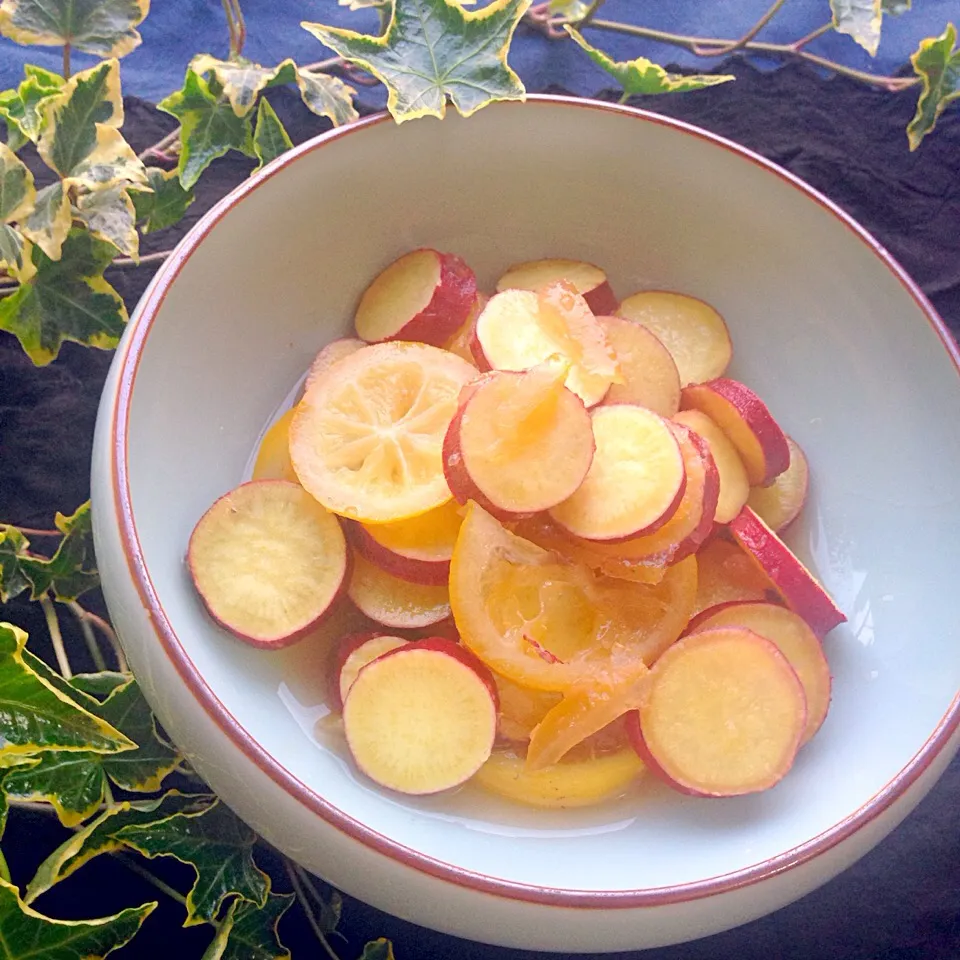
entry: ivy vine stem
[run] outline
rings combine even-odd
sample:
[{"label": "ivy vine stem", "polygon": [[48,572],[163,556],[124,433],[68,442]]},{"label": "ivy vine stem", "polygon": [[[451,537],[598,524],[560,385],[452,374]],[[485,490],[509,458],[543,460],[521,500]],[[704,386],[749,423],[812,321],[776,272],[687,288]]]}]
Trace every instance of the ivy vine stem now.
[{"label": "ivy vine stem", "polygon": [[71,44],[69,41],[64,44],[62,54],[62,75],[66,81],[71,78],[71,53],[72,49]]},{"label": "ivy vine stem", "polygon": [[[866,84],[895,92],[915,86],[920,83],[920,77],[898,77],[878,75],[848,67],[835,61],[808,52],[801,46],[814,37],[808,36],[793,44],[770,43],[751,40],[742,44],[738,49],[743,51],[772,54],[783,57],[799,59]],[[619,33],[681,47],[703,58],[721,56],[724,47],[737,44],[736,40],[709,38],[680,34],[614,21],[594,19],[586,26],[600,30]]]},{"label": "ivy vine stem", "polygon": [[329,942],[314,914],[308,895],[298,873],[298,869],[293,866],[289,860],[284,859],[284,867],[299,902],[315,935],[329,957],[333,960],[341,960]]},{"label": "ivy vine stem", "polygon": [[768,24],[782,7],[787,0],[774,0],[773,4],[767,10],[738,40],[721,45],[705,55],[696,49],[692,51],[698,55],[717,56],[723,56],[731,54],[744,47],[757,36],[762,29]]},{"label": "ivy vine stem", "polygon": [[74,600],[65,604],[76,617],[92,660],[97,671],[105,671],[107,666],[90,622],[84,612]]},{"label": "ivy vine stem", "polygon": [[55,606],[49,596],[43,595],[39,601],[45,617],[47,626],[61,675],[68,680],[72,678],[72,670],[66,652]]},{"label": "ivy vine stem", "polygon": [[[88,610],[76,601],[69,601],[66,605],[78,619],[82,630],[86,624],[88,630],[92,627],[97,629],[110,644],[114,653],[120,672],[129,672],[129,668],[115,631],[108,622],[96,614]],[[98,669],[105,669],[103,666]]]}]

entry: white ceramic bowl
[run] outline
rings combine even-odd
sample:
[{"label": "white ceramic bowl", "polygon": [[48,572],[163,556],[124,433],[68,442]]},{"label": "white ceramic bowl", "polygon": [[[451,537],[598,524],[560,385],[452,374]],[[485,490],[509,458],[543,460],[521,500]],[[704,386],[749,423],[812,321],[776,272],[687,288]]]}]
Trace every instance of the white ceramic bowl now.
[{"label": "white ceramic bowl", "polygon": [[[952,580],[960,564],[958,384],[956,355],[931,307],[883,249],[830,203],[770,163],[712,135],[660,117],[593,102],[534,98],[488,108],[473,118],[395,124],[378,116],[302,145],[235,190],[194,228],[159,272],[128,326],[102,399],[94,458],[95,540],[109,606],[131,664],[159,718],[212,788],[271,843],[344,890],[395,915],[478,941],[567,952],[654,946],[709,934],[770,912],[826,881],[868,850],[909,812],[945,767],[957,746],[960,635]],[[707,299],[726,316],[736,348],[731,374],[752,384],[810,457],[814,480],[805,516],[789,537],[850,617],[826,642],[835,685],[830,717],[783,783],[765,794],[730,800],[695,800],[652,785],[624,801],[588,811],[537,812],[482,798],[469,789],[452,796],[410,800],[375,788],[312,734],[322,691],[315,650],[298,646],[285,653],[256,651],[221,632],[204,616],[184,569],[184,548],[194,523],[214,499],[241,480],[258,439],[322,344],[347,332],[358,292],[393,257],[420,244],[452,250],[467,258],[486,287],[512,262],[551,254],[601,263],[621,297],[644,287],[675,288]]]}]

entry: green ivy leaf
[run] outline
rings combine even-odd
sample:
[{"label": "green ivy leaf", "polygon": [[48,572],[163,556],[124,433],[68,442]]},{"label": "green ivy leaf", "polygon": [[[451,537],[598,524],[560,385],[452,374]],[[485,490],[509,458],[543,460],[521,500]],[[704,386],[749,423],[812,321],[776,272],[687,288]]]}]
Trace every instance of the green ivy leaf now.
[{"label": "green ivy leaf", "polygon": [[4,144],[0,142],[0,223],[9,223],[22,218],[32,207],[36,197],[33,175],[24,163]]},{"label": "green ivy leaf", "polygon": [[153,792],[159,790],[165,777],[176,769],[181,761],[181,755],[158,737],[153,715],[135,680],[130,678],[126,684],[114,690],[103,703],[98,715],[138,745],[136,750],[101,758],[103,769],[118,786],[130,792]]},{"label": "green ivy leaf", "polygon": [[46,802],[52,805],[61,823],[67,827],[75,826],[89,817],[104,800],[105,778],[98,754],[81,751],[48,751],[40,755],[38,764],[28,769],[13,771],[3,779],[3,791],[6,797],[26,801]]},{"label": "green ivy leaf", "polygon": [[75,674],[68,682],[69,686],[85,695],[102,702],[115,690],[129,682],[131,674],[106,670],[93,673]]},{"label": "green ivy leaf", "polygon": [[263,908],[244,900],[234,900],[219,927],[216,936],[200,960],[290,960],[291,952],[279,941],[278,923],[295,898],[292,894],[275,894],[270,892]]},{"label": "green ivy leaf", "polygon": [[297,71],[296,80],[303,102],[314,114],[327,118],[337,127],[355,121],[359,116],[352,101],[356,91],[338,78],[322,73],[312,73],[301,69]]},{"label": "green ivy leaf", "polygon": [[269,879],[254,863],[252,851],[257,836],[220,802],[200,813],[178,814],[148,826],[132,826],[123,828],[118,835],[123,842],[146,857],[171,856],[194,867],[196,880],[187,896],[187,918],[184,927],[208,922],[216,917],[224,900],[235,895],[261,907],[266,903]]},{"label": "green ivy leaf", "polygon": [[79,217],[94,235],[113,244],[119,252],[138,261],[139,257],[139,237],[135,225],[136,216],[134,204],[128,192],[128,184],[116,183],[83,193],[78,197],[77,210]]},{"label": "green ivy leaf", "polygon": [[14,294],[0,300],[0,328],[16,335],[27,354],[40,366],[55,359],[63,341],[67,339],[102,349],[112,349],[118,342],[128,317],[122,299],[103,277],[103,271],[115,256],[115,247],[81,229],[73,229],[64,243],[60,260],[55,262],[35,247],[31,254],[37,273],[28,284],[22,284]]},{"label": "green ivy leaf", "polygon": [[259,102],[254,133],[254,151],[260,162],[256,169],[258,170],[293,146],[292,142],[285,128],[270,104],[265,98]]},{"label": "green ivy leaf", "polygon": [[4,0],[0,6],[0,33],[21,44],[29,45],[60,46],[69,44],[76,49],[103,57],[122,57],[137,47],[142,39],[136,28],[149,13],[149,0]]},{"label": "green ivy leaf", "polygon": [[395,960],[391,942],[384,938],[378,938],[377,940],[369,942],[365,945],[362,955],[359,960]]},{"label": "green ivy leaf", "polygon": [[6,121],[9,129],[16,129],[22,140],[21,145],[29,141],[36,143],[39,139],[45,111],[52,99],[59,93],[60,87],[54,85],[47,77],[59,79],[61,87],[65,81],[54,74],[27,65],[24,71],[28,73],[27,78],[21,82],[17,90],[4,91],[0,96],[0,114]]},{"label": "green ivy leaf", "polygon": [[933,130],[940,116],[949,104],[960,96],[960,52],[956,48],[957,34],[956,27],[951,22],[940,37],[922,40],[918,49],[910,58],[915,72],[922,80],[922,88],[915,114],[907,128],[910,151],[916,150],[925,136]]},{"label": "green ivy leaf", "polygon": [[100,753],[113,753],[133,749],[136,745],[109,724],[82,707],[59,691],[25,664],[23,655],[27,634],[10,624],[0,623],[0,751],[9,754],[30,754],[46,751],[94,751]]},{"label": "green ivy leaf", "polygon": [[0,603],[7,603],[28,588],[30,584],[23,572],[20,563],[23,554],[29,545],[29,541],[16,527],[8,525],[0,525]]},{"label": "green ivy leaf", "polygon": [[[0,223],[0,268],[4,268],[9,272],[17,272],[21,270],[25,262],[25,247],[27,242],[19,231],[10,225]],[[0,566],[0,590],[3,589],[3,577],[2,566]],[[4,548],[0,542],[0,554]]]},{"label": "green ivy leaf", "polygon": [[111,807],[71,836],[43,861],[27,887],[25,900],[28,904],[98,855],[111,853],[124,848],[124,844],[117,837],[118,832],[128,826],[147,826],[179,813],[198,813],[217,800],[211,795],[188,795],[172,790],[159,797],[135,801],[123,801]]},{"label": "green ivy leaf", "polygon": [[158,104],[158,108],[176,117],[181,123],[181,149],[178,168],[181,183],[187,191],[194,186],[202,173],[214,160],[224,155],[232,148],[252,156],[252,130],[249,116],[238,117],[215,77],[209,81],[188,68],[182,89],[170,95]]},{"label": "green ivy leaf", "polygon": [[115,184],[135,185],[140,186],[146,184],[146,170],[143,163],[117,129],[103,125],[98,125],[95,147],[83,160],[74,167],[66,183],[90,190],[96,190],[103,186],[111,186]]},{"label": "green ivy leaf", "polygon": [[296,66],[292,60],[285,60],[275,68],[267,68],[241,57],[231,60],[220,60],[208,54],[199,54],[189,63],[189,69],[201,76],[209,75],[215,78],[235,113],[239,117],[245,116],[251,112],[261,91],[274,82],[279,74],[283,74],[284,82],[291,82],[294,78]]},{"label": "green ivy leaf", "polygon": [[99,960],[129,942],[139,930],[144,920],[158,904],[153,902],[124,910],[112,916],[89,921],[62,921],[53,919],[36,912],[21,900],[18,889],[7,881],[0,879],[0,960]]},{"label": "green ivy leaf", "polygon": [[123,122],[123,110],[120,88],[119,64],[116,59],[107,60],[88,70],[75,74],[45,108],[42,133],[37,148],[45,163],[62,176],[71,176],[75,169],[98,147],[98,131],[101,126],[119,128]]},{"label": "green ivy leaf", "polygon": [[306,22],[301,25],[327,47],[380,79],[388,89],[388,108],[397,123],[424,116],[444,117],[448,97],[463,116],[468,116],[494,100],[522,100],[526,94],[522,82],[507,63],[507,52],[514,30],[530,4],[530,0],[496,0],[474,13],[446,0],[395,0],[386,32],[381,37],[366,36],[353,31]]},{"label": "green ivy leaf", "polygon": [[90,501],[86,501],[70,517],[58,512],[55,517],[55,525],[64,536],[50,560],[29,556],[22,557],[20,562],[24,575],[30,580],[33,600],[51,591],[57,601],[71,601],[99,584],[93,541]]},{"label": "green ivy leaf", "polygon": [[59,180],[37,191],[33,209],[26,219],[19,224],[20,232],[35,244],[52,261],[59,261],[64,242],[69,234],[72,222],[72,214],[69,199],[63,183]]},{"label": "green ivy leaf", "polygon": [[16,771],[4,780],[3,789],[8,796],[24,800],[50,802],[64,826],[72,827],[86,820],[104,800],[107,776],[124,789],[135,792],[153,792],[160,789],[163,779],[180,763],[180,756],[157,737],[152,715],[134,680],[129,677],[124,685],[115,689],[102,705],[94,701],[92,711],[137,745],[136,749],[107,757],[93,752],[70,752],[50,751],[42,755],[38,764],[30,770]]},{"label": "green ivy leaf", "polygon": [[[16,754],[7,754],[0,752],[0,784],[2,784],[3,778],[11,769],[35,766],[39,762],[40,758],[36,756],[32,756]],[[0,788],[0,838],[5,831],[8,813],[8,805],[6,795]]]},{"label": "green ivy leaf", "polygon": [[572,27],[565,25],[564,29],[595,63],[616,79],[624,89],[623,99],[635,94],[662,94],[694,91],[735,80],[734,75],[693,75],[671,74],[662,67],[643,57],[624,62],[614,61],[603,52],[593,47]]},{"label": "green ivy leaf", "polygon": [[134,191],[132,195],[137,221],[141,226],[141,232],[145,234],[161,230],[178,222],[195,199],[193,191],[184,189],[175,170],[166,171],[157,167],[146,168],[147,184],[151,192]]}]

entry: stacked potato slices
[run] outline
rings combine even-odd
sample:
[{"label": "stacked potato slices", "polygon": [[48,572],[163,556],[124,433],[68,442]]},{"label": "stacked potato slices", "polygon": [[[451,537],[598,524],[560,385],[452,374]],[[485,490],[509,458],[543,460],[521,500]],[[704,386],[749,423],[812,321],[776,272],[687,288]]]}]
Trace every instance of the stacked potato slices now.
[{"label": "stacked potato slices", "polygon": [[296,641],[319,643],[318,624],[349,607],[360,624],[329,651],[329,704],[341,713],[345,742],[358,768],[385,788],[416,795],[447,790],[470,779],[510,800],[545,807],[587,805],[622,795],[646,769],[680,791],[702,796],[732,796],[773,787],[823,722],[830,702],[830,674],[821,641],[845,617],[778,534],[799,516],[807,495],[808,462],[753,389],[725,375],[733,351],[727,325],[713,306],[679,292],[641,291],[619,302],[602,268],[560,258],[515,264],[486,297],[469,267],[454,254],[419,248],[390,263],[358,296],[354,337],[331,342],[311,364],[300,400],[271,426],[261,441],[252,479],[226,494],[197,522],[187,559],[198,592],[214,620],[241,639],[271,649]]}]

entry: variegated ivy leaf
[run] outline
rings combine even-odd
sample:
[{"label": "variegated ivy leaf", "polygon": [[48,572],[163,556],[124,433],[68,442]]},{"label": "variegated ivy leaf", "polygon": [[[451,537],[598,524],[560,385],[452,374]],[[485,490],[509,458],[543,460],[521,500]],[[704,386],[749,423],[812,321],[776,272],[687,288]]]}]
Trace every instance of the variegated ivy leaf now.
[{"label": "variegated ivy leaf", "polygon": [[117,184],[146,185],[146,167],[117,129],[98,124],[95,148],[80,162],[74,167],[67,179],[68,183],[93,191],[101,186]]},{"label": "variegated ivy leaf", "polygon": [[135,801],[123,801],[113,805],[96,818],[72,835],[41,863],[26,889],[25,902],[30,903],[95,857],[122,849],[124,845],[116,835],[126,826],[148,826],[178,813],[197,813],[217,801],[210,794],[188,795],[172,790],[159,797]]},{"label": "variegated ivy leaf", "polygon": [[150,825],[124,827],[117,835],[125,844],[147,857],[171,856],[194,867],[196,879],[187,897],[187,917],[184,927],[208,922],[217,916],[224,901],[236,895],[261,907],[266,903],[269,887],[268,877],[255,865],[252,853],[256,835],[220,802],[199,813],[178,814]]},{"label": "variegated ivy leaf", "polygon": [[29,542],[17,527],[10,525],[0,525],[0,603],[7,603],[13,598],[29,588],[30,584],[21,567],[21,560],[29,546]]},{"label": "variegated ivy leaf", "polygon": [[152,902],[100,919],[81,921],[60,921],[36,912],[21,899],[17,887],[0,878],[0,960],[100,960],[130,941],[157,904]]},{"label": "variegated ivy leaf", "polygon": [[260,907],[248,901],[236,899],[231,904],[210,945],[200,960],[290,960],[291,954],[279,939],[278,923],[295,898],[293,894],[277,894],[270,892],[264,906]]},{"label": "variegated ivy leaf", "polygon": [[673,74],[648,59],[641,57],[625,62],[614,61],[604,53],[591,45],[572,27],[565,25],[565,29],[572,39],[586,52],[590,59],[613,77],[624,89],[623,99],[635,94],[661,94],[693,91],[735,80],[734,75],[693,75]]},{"label": "variegated ivy leaf", "polygon": [[27,634],[12,625],[0,623],[0,750],[8,754],[34,754],[46,751],[92,751],[112,753],[135,748],[135,744],[113,727],[59,691],[25,663],[23,656]]},{"label": "variegated ivy leaf", "polygon": [[885,14],[899,15],[910,8],[910,0],[830,0],[834,28],[837,32],[848,35],[872,56],[876,55],[881,37],[882,17]]},{"label": "variegated ivy leaf", "polygon": [[4,144],[0,142],[0,223],[10,223],[24,217],[32,207],[36,197],[33,175],[24,163]]},{"label": "variegated ivy leaf", "polygon": [[448,98],[464,117],[497,100],[522,100],[526,92],[520,79],[507,63],[507,53],[516,25],[530,6],[530,0],[496,0],[473,13],[448,0],[394,0],[390,21],[383,36],[376,37],[315,23],[301,24],[324,45],[381,80],[388,89],[388,108],[397,123],[424,116],[444,117]]},{"label": "variegated ivy leaf", "polygon": [[[7,224],[0,223],[0,267],[10,272],[18,272],[22,269],[24,261],[24,249],[26,242],[18,230]],[[0,570],[0,592],[3,588],[3,581],[2,570]]]},{"label": "variegated ivy leaf", "polygon": [[395,956],[393,951],[391,942],[383,937],[366,944],[359,960],[395,960]]},{"label": "variegated ivy leaf", "polygon": [[54,360],[64,339],[102,349],[113,349],[119,341],[127,319],[127,313],[122,299],[103,276],[103,271],[115,257],[116,248],[81,229],[73,229],[64,242],[60,261],[50,260],[40,249],[34,248],[31,253],[36,273],[28,283],[22,283],[15,293],[0,300],[0,328],[17,336],[24,350],[38,366]]},{"label": "variegated ivy leaf", "polygon": [[300,69],[297,73],[296,80],[303,102],[314,114],[328,118],[336,127],[357,120],[358,114],[352,101],[357,92],[338,78],[324,73],[313,73]]},{"label": "variegated ivy leaf", "polygon": [[157,167],[146,168],[148,192],[135,190],[132,195],[137,220],[144,235],[165,228],[178,222],[195,199],[193,191],[184,189],[175,170],[166,171]]},{"label": "variegated ivy leaf", "polygon": [[211,75],[215,77],[237,116],[245,116],[253,109],[261,92],[280,77],[279,83],[291,83],[295,77],[296,66],[292,60],[285,60],[275,68],[267,68],[246,59],[220,60],[208,54],[198,54],[190,63],[189,68],[199,75]]},{"label": "variegated ivy leaf", "polygon": [[251,119],[248,115],[238,117],[216,76],[207,79],[188,68],[182,89],[170,95],[158,104],[158,108],[176,117],[181,123],[181,146],[178,169],[181,184],[188,190],[192,188],[208,165],[234,148],[249,156],[253,156]]},{"label": "variegated ivy leaf", "polygon": [[256,169],[258,170],[293,146],[292,142],[286,130],[270,104],[265,98],[259,102],[254,133],[254,151],[260,162]]},{"label": "variegated ivy leaf", "polygon": [[119,128],[123,122],[123,111],[118,60],[112,59],[103,62],[88,70],[77,73],[45,107],[42,133],[38,145],[38,150],[45,163],[62,176],[71,176],[75,170],[98,146],[98,125]]},{"label": "variegated ivy leaf", "polygon": [[94,752],[71,752],[49,751],[41,755],[39,764],[29,770],[15,771],[3,780],[3,789],[7,796],[27,801],[50,802],[64,826],[72,827],[86,820],[104,800],[108,777],[121,788],[134,792],[154,792],[160,789],[163,779],[179,765],[180,756],[157,737],[152,714],[133,678],[128,678],[126,683],[112,692],[102,705],[95,702],[87,708],[137,744],[137,748],[107,757]]},{"label": "variegated ivy leaf", "polygon": [[32,212],[19,224],[20,232],[31,241],[52,261],[60,260],[63,245],[70,231],[72,220],[71,206],[63,182],[58,180],[37,192]]},{"label": "variegated ivy leaf", "polygon": [[940,37],[924,39],[911,59],[915,73],[921,78],[922,87],[915,115],[908,125],[907,132],[910,149],[915,151],[925,136],[933,130],[939,117],[950,103],[960,98],[960,50],[956,48],[957,32],[952,22]]},{"label": "variegated ivy leaf", "polygon": [[61,46],[68,44],[76,49],[103,57],[122,57],[140,45],[141,37],[136,28],[149,13],[149,0],[4,0],[0,6],[0,32],[18,43],[28,45]]},{"label": "variegated ivy leaf", "polygon": [[117,688],[125,685],[130,679],[131,674],[114,671],[105,670],[94,673],[75,674],[68,682],[70,687],[99,701],[103,701]]},{"label": "variegated ivy leaf", "polygon": [[31,141],[35,143],[39,140],[45,109],[61,88],[54,85],[48,78],[56,78],[62,87],[64,81],[56,75],[27,65],[24,70],[29,74],[16,90],[4,91],[0,96],[0,115],[6,120],[9,130],[16,130],[24,142]]},{"label": "variegated ivy leaf", "polygon": [[22,801],[44,802],[52,805],[61,823],[67,827],[73,827],[88,818],[104,800],[104,773],[97,754],[81,751],[47,751],[40,755],[38,764],[28,769],[13,771],[4,778],[2,787],[5,797]]},{"label": "variegated ivy leaf", "polygon": [[[74,514],[67,516],[59,512],[55,515],[55,526],[64,536],[50,560],[30,555],[21,556],[20,564],[24,574],[30,582],[33,600],[50,592],[57,601],[72,601],[83,593],[99,585],[99,577],[94,553],[90,505],[88,501],[77,508]],[[84,266],[80,261],[75,266]]]},{"label": "variegated ivy leaf", "polygon": [[334,125],[341,125],[357,119],[358,115],[352,101],[357,92],[338,78],[322,73],[314,73],[301,69],[290,58],[273,67],[268,68],[244,59],[225,61],[206,55],[197,55],[189,66],[197,73],[216,80],[221,86],[235,113],[241,117],[250,113],[260,93],[267,88],[296,82],[306,106],[315,114],[329,118]]},{"label": "variegated ivy leaf", "polygon": [[77,203],[77,210],[80,218],[93,234],[113,244],[121,253],[139,261],[139,236],[135,226],[136,215],[133,202],[128,192],[128,185],[116,183],[80,194]]}]

